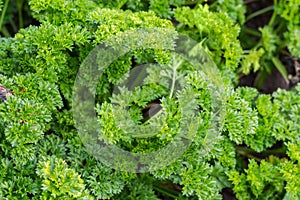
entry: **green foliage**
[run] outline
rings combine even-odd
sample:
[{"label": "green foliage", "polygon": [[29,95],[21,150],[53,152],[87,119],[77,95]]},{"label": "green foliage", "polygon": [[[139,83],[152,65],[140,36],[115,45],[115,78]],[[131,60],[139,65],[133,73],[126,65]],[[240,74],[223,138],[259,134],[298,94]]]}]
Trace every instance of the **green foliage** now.
[{"label": "green foliage", "polygon": [[[181,23],[177,26],[179,31],[183,33],[188,35],[194,39],[200,42],[204,48],[208,51],[213,58],[218,67],[223,70],[227,69],[231,70],[235,70],[238,65],[242,51],[240,44],[237,38],[239,33],[239,26],[235,25],[229,17],[223,13],[219,13],[210,11],[208,5],[200,5],[192,9],[188,7],[183,7],[176,9],[175,14],[175,18]],[[225,58],[222,60],[221,58]]]},{"label": "green foliage", "polygon": [[245,21],[245,16],[246,8],[242,0],[217,0],[213,2],[211,6],[212,9],[218,12],[222,12],[227,15],[235,22],[237,22],[242,25]]},{"label": "green foliage", "polygon": [[[97,111],[99,115],[99,123],[100,127],[103,127],[101,136],[104,135],[105,141],[109,143],[117,143],[120,139],[123,143],[125,142],[134,143],[136,147],[130,150],[134,152],[144,151],[150,148],[152,150],[157,149],[173,139],[175,135],[179,133],[180,126],[178,122],[184,119],[183,111],[192,112],[196,107],[193,98],[197,98],[192,93],[188,86],[184,86],[184,77],[187,73],[181,65],[182,61],[176,59],[171,61],[167,66],[151,66],[146,69],[149,75],[145,78],[143,87],[136,87],[129,91],[125,86],[119,88],[120,92],[119,94],[113,94],[110,100],[111,104],[104,103],[101,107],[98,106]],[[163,113],[156,118],[148,121],[138,128],[134,128],[135,126],[141,124],[142,115],[141,111],[147,104],[157,99],[160,99]],[[146,136],[155,136],[145,139],[134,139],[134,137],[143,137]],[[176,92],[178,89],[188,87],[181,92]],[[130,136],[130,134],[135,132],[139,133],[138,135]],[[197,122],[199,120],[191,119],[191,121]],[[160,80],[156,79],[161,75]],[[134,119],[133,121],[129,120],[130,118]],[[177,99],[172,98],[174,95]],[[148,128],[152,126],[152,130]],[[190,102],[189,105],[185,103]]]},{"label": "green foliage", "polygon": [[131,10],[135,12],[142,11],[150,11],[154,12],[157,16],[164,18],[170,18],[173,16],[174,12],[174,8],[178,7],[185,3],[185,1],[183,0],[160,0],[162,1],[154,0],[118,0],[114,1],[106,0],[95,0],[95,3],[96,2],[107,8],[111,8],[127,10]]},{"label": "green foliage", "polygon": [[31,8],[33,17],[37,19],[42,22],[45,21],[58,25],[67,21],[68,22],[79,23],[83,25],[85,23],[87,14],[91,11],[93,11],[97,5],[92,1],[86,1],[82,0],[76,1],[71,1],[69,0],[65,1],[61,0],[49,1],[32,0],[29,2],[30,8]]},{"label": "green foliage", "polygon": [[154,12],[159,16],[165,18],[170,18],[174,14],[172,9],[170,8],[173,7],[177,7],[181,6],[184,2],[183,0],[161,0],[163,1],[157,0],[150,0],[150,4],[149,9],[150,10]]},{"label": "green foliage", "polygon": [[[270,95],[261,94],[254,88],[234,88],[237,70],[244,73],[270,71],[274,64],[282,74],[287,75],[278,56],[286,46],[292,56],[299,57],[299,1],[275,1],[273,16],[268,25],[259,29],[259,43],[252,45],[243,57],[239,37],[240,26],[245,22],[245,7],[241,0],[218,0],[213,2],[172,0],[121,0],[115,1],[93,0],[29,0],[30,12],[23,1],[15,1],[6,8],[0,0],[0,8],[4,14],[1,32],[7,38],[0,38],[0,84],[12,91],[4,101],[0,100],[0,199],[160,199],[168,196],[174,199],[222,199],[223,188],[232,188],[238,199],[299,199],[300,189],[299,177],[300,147],[300,85],[288,91],[280,89]],[[74,125],[72,113],[72,90],[79,67],[91,50],[104,40],[107,46],[123,49],[125,44],[130,44],[128,48],[135,48],[137,43],[154,48],[138,48],[120,57],[107,68],[102,75],[96,91],[96,114],[102,133],[98,139],[132,152],[143,154],[164,148],[168,144],[177,140],[177,134],[183,133],[182,144],[186,139],[192,142],[183,154],[173,162],[163,168],[142,174],[136,174],[116,170],[98,161],[88,153]],[[173,57],[171,53],[162,49],[172,50],[177,35],[176,30],[193,38],[210,54],[220,70],[222,78],[206,75],[179,56]],[[12,38],[5,30],[9,24],[17,29],[27,24],[13,21],[13,13],[21,13],[24,19],[31,13],[39,25],[20,29]],[[145,34],[143,30],[152,30],[154,37],[138,40]],[[213,83],[224,82],[221,94]],[[281,159],[273,156],[264,157],[271,154],[285,156]],[[154,112],[159,103],[162,108],[158,113]],[[216,112],[220,103],[226,106]],[[147,74],[141,78],[136,73]],[[174,152],[181,148],[181,142]],[[168,157],[162,153],[159,158]],[[130,32],[131,38],[125,37]],[[280,149],[274,149],[278,144]]]},{"label": "green foliage", "polygon": [[256,72],[260,69],[260,60],[261,58],[264,54],[265,50],[262,48],[258,48],[260,49],[251,49],[248,55],[246,55],[242,61],[242,65],[241,72],[245,74],[249,74],[251,71],[252,69],[255,73]]},{"label": "green foliage", "polygon": [[256,130],[258,125],[258,119],[256,110],[252,109],[251,107],[251,103],[240,97],[237,92],[234,92],[228,99],[228,101],[226,107],[227,111],[226,112],[226,118],[224,126],[224,130],[228,132],[228,135],[231,140],[238,144],[242,144],[244,140],[252,135],[256,134]]},{"label": "green foliage", "polygon": [[[96,2],[107,8],[111,8],[127,10],[131,10],[135,12],[140,11],[153,11],[158,17],[170,19],[174,16],[174,11],[178,8],[185,6],[192,6],[206,3],[208,1],[204,0],[195,1],[193,0],[135,0],[118,0],[114,1],[104,0],[93,0]],[[218,12],[222,12],[227,15],[231,18],[236,22],[243,24],[245,20],[245,16],[244,16],[246,9],[241,0],[227,0],[223,1],[219,0],[214,0],[210,6],[214,11]]]},{"label": "green foliage", "polygon": [[281,169],[280,172],[282,173],[283,177],[286,182],[286,187],[285,185],[286,193],[283,199],[298,199],[300,198],[299,193],[300,195],[300,186],[299,188],[300,183],[298,177],[300,173],[299,167],[299,163],[297,164],[295,164],[291,162],[287,162],[283,164]]},{"label": "green foliage", "polygon": [[287,148],[287,153],[291,160],[287,162],[285,159],[280,160],[274,157],[271,157],[266,161],[262,159],[259,166],[254,160],[251,160],[247,170],[245,170],[245,174],[240,174],[236,171],[231,171],[229,174],[230,180],[235,184],[233,188],[239,199],[247,199],[251,198],[262,199],[298,199],[299,187],[298,179],[294,177],[299,173],[299,167],[297,162],[299,159],[299,104],[299,85],[289,92],[280,89],[274,93],[272,100],[270,95],[259,95],[254,104],[258,112],[258,126],[253,138],[244,139],[247,145],[247,140],[252,142],[248,145],[256,151],[260,152],[271,146],[277,141],[282,140]]},{"label": "green foliage", "polygon": [[300,11],[300,5],[299,1],[293,0],[285,3],[284,2],[280,2],[276,5],[275,10],[275,12],[287,21],[287,30],[284,34],[284,37],[287,42],[287,46],[292,55],[297,57],[300,58],[300,50],[299,46],[300,38],[299,34],[300,28],[300,18],[298,14]]},{"label": "green foliage", "polygon": [[72,198],[83,199],[87,199],[87,197],[84,193],[85,186],[83,181],[79,175],[74,170],[69,168],[65,161],[52,157],[43,161],[39,161],[37,168],[37,175],[41,177],[42,181],[42,194],[41,199],[68,199]]},{"label": "green foliage", "polygon": [[282,119],[281,122],[276,125],[277,130],[274,134],[277,140],[290,141],[294,142],[298,140],[299,138],[299,132],[300,128],[299,123],[300,118],[299,112],[300,114],[300,95],[299,97],[300,88],[298,84],[295,88],[294,88],[289,92],[286,91],[281,89],[278,89],[276,93],[273,94],[274,98],[274,103],[280,105],[279,110]]},{"label": "green foliage", "polygon": [[244,173],[240,174],[239,172],[235,171],[231,171],[229,174],[229,179],[233,182],[234,186],[233,189],[236,194],[238,199],[282,199],[284,192],[284,179],[280,171],[281,160],[274,158],[274,163],[269,162],[264,160],[259,164],[253,160],[249,161],[248,169],[245,170],[245,175]]},{"label": "green foliage", "polygon": [[[52,120],[51,113],[63,105],[57,87],[53,84],[51,84],[32,74],[26,74],[24,75],[15,76],[11,79],[1,75],[1,82],[14,91],[14,95],[9,96],[7,100],[0,105],[1,109],[1,124],[3,132],[2,139],[2,143],[7,148],[1,149],[7,153],[7,156],[13,157],[18,165],[27,163],[27,160],[34,159],[34,150],[36,149],[35,145],[39,140],[43,138],[44,132],[48,131],[50,127],[48,123]],[[11,152],[6,152],[10,149]]]},{"label": "green foliage", "polygon": [[[72,1],[59,1],[55,4],[43,1],[29,1],[33,11],[33,15],[44,23],[39,27],[30,27],[19,32],[14,39],[3,39],[0,46],[4,45],[1,53],[4,59],[1,59],[1,71],[5,73],[18,72],[22,73],[27,72],[36,72],[46,79],[59,82],[59,87],[64,97],[70,101],[71,97],[71,90],[79,66],[78,62],[82,61],[91,48],[89,40],[93,39],[93,46],[118,32],[129,30],[133,28],[160,27],[173,28],[170,22],[155,17],[153,13],[131,13],[130,11],[120,12],[114,10],[102,9],[98,8],[91,2],[83,1],[73,5]],[[110,92],[110,83],[115,83],[116,78],[118,80],[121,75],[115,67],[119,66],[117,62],[107,73],[113,75],[106,81],[101,81],[102,87],[99,91],[103,95]],[[124,64],[124,70],[129,69],[131,64],[129,55],[122,59],[119,64]],[[10,70],[13,66],[16,70]],[[25,59],[20,59],[23,55]],[[77,14],[72,11],[76,10]],[[87,5],[92,4],[92,6]]]},{"label": "green foliage", "polygon": [[283,159],[281,160],[275,157],[271,157],[266,161],[262,160],[259,164],[253,160],[249,161],[248,169],[245,170],[245,175],[244,173],[240,174],[239,172],[235,171],[229,171],[229,179],[233,182],[234,186],[233,189],[236,194],[238,199],[247,199],[251,198],[260,199],[299,199],[299,181],[296,177],[298,176],[299,172],[299,165]]},{"label": "green foliage", "polygon": [[[185,171],[182,172],[181,176],[183,177],[182,180],[182,184],[184,185],[183,190],[183,194],[190,196],[194,193],[196,193],[199,198],[200,199],[204,198],[213,199],[221,199],[221,197],[218,193],[216,189],[216,183],[214,179],[210,176],[212,169],[207,163],[202,163],[195,166],[191,165],[187,165]],[[195,171],[197,171],[198,175],[195,175]]]},{"label": "green foliage", "polygon": [[266,52],[268,56],[270,56],[275,52],[277,43],[279,39],[277,35],[273,33],[275,32],[274,31],[270,26],[266,26],[262,28],[261,27],[260,31],[262,34],[262,45]]},{"label": "green foliage", "polygon": [[292,161],[298,161],[299,163],[300,157],[300,151],[299,147],[300,147],[299,143],[300,145],[299,141],[295,141],[294,143],[292,142],[287,143],[287,147],[288,149],[287,153],[289,157],[290,157]]},{"label": "green foliage", "polygon": [[243,60],[242,61],[241,72],[248,74],[252,71],[256,72],[259,71],[262,73],[266,73],[267,74],[271,73],[272,69],[273,66],[277,68],[282,74],[285,78],[287,78],[287,74],[286,70],[283,65],[276,56],[281,49],[280,50],[281,37],[276,33],[271,25],[267,25],[262,28],[259,29],[261,36],[260,41],[253,49],[249,50],[249,53],[245,55]]},{"label": "green foliage", "polygon": [[36,166],[35,162],[31,162],[27,160],[28,164],[19,168],[15,165],[13,161],[9,158],[2,157],[1,160],[0,179],[1,177],[0,189],[1,187],[0,194],[1,199],[30,199],[29,196],[31,196],[39,194],[40,190],[40,186],[39,181],[35,177],[31,176],[34,172]]},{"label": "green foliage", "polygon": [[291,54],[299,58],[300,53],[300,49],[298,44],[300,43],[300,36],[299,38],[300,32],[300,26],[294,25],[292,25],[288,27],[289,31],[284,35],[287,41],[287,45]]},{"label": "green foliage", "polygon": [[258,133],[252,139],[251,137],[251,142],[249,143],[252,148],[260,152],[267,148],[271,147],[274,143],[275,145],[276,140],[273,134],[276,132],[276,128],[279,124],[283,122],[283,118],[282,118],[280,113],[279,110],[280,104],[279,106],[276,102],[272,103],[271,96],[265,95],[260,95],[257,99],[255,106],[258,112],[259,117],[258,122],[258,126],[256,132]]},{"label": "green foliage", "polygon": [[95,198],[97,199],[102,198],[110,198],[117,194],[119,194],[124,190],[124,186],[128,184],[125,183],[131,181],[131,177],[125,174],[123,174],[119,172],[113,173],[111,168],[108,168],[107,166],[99,164],[94,162],[94,164],[92,165],[87,165],[82,171],[84,178],[86,181],[86,185],[90,194]]},{"label": "green foliage", "polygon": [[160,199],[156,196],[153,187],[154,189],[154,185],[155,178],[154,180],[152,176],[151,178],[149,175],[141,174],[141,175],[137,177],[128,183],[124,191],[118,195],[115,196],[111,199],[116,199],[116,200],[120,199],[129,200],[133,199],[140,200],[148,199],[151,200],[158,200]]},{"label": "green foliage", "polygon": [[[289,92],[280,89],[271,96],[262,94],[258,96],[258,92],[254,89],[246,88],[238,88],[234,94],[228,98],[228,103],[226,107],[227,111],[224,127],[225,133],[227,133],[230,139],[239,144],[246,144],[256,151],[259,152],[263,151],[272,146],[278,140],[295,142],[299,137],[299,126],[297,122],[299,121],[299,85],[292,90]],[[293,113],[289,111],[293,109]]]},{"label": "green foliage", "polygon": [[[119,32],[141,27],[172,27],[170,22],[155,17],[153,13],[137,13],[103,10],[99,9],[94,3],[85,1],[80,2],[62,1],[49,2],[41,1],[30,1],[34,16],[41,21],[41,26],[32,26],[21,30],[12,38],[0,38],[0,58],[1,83],[14,92],[6,101],[0,104],[0,114],[1,159],[7,167],[3,168],[1,175],[1,198],[16,199],[42,198],[51,199],[59,198],[66,199],[83,197],[92,198],[109,198],[123,190],[126,181],[130,180],[132,176],[125,173],[114,172],[109,167],[101,165],[86,153],[74,126],[70,110],[73,84],[79,66],[91,48],[101,41]],[[121,77],[115,72],[117,68],[107,71],[110,83]],[[97,31],[104,30],[112,25],[117,26],[116,30],[100,35]],[[110,19],[113,15],[117,17],[104,24],[100,22],[105,19]],[[55,170],[55,174],[48,170],[46,166],[51,166]],[[124,18],[129,18],[125,23],[121,23]],[[65,176],[66,180],[61,180],[61,176]],[[104,15],[96,14],[103,11]],[[56,163],[56,168],[50,163]],[[108,81],[102,83],[109,85]],[[61,186],[64,190],[58,190]]]}]

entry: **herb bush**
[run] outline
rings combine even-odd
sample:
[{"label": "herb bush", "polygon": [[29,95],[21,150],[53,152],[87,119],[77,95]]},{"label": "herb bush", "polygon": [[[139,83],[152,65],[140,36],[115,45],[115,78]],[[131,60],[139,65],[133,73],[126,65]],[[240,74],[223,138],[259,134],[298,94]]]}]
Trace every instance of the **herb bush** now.
[{"label": "herb bush", "polygon": [[[300,6],[299,1],[274,1],[274,11],[269,23],[258,31],[250,30],[243,24],[258,13],[245,17],[246,8],[241,0],[212,1],[207,4],[203,1],[169,1],[141,0],[137,1],[63,0],[44,1],[40,0],[29,0],[30,15],[40,23],[20,30],[12,37],[0,37],[0,84],[10,91],[0,103],[0,154],[1,158],[0,179],[0,199],[162,199],[167,197],[174,199],[226,199],[225,190],[232,189],[237,199],[300,199],[300,133],[300,85],[288,90],[279,89],[271,94],[261,94],[257,88],[237,87],[238,73],[256,71],[266,75],[274,65],[287,80],[288,73],[279,59],[279,54],[284,51],[298,59],[300,58],[299,48]],[[197,117],[201,122],[189,148],[176,161],[161,169],[141,174],[116,170],[96,160],[93,156],[88,154],[76,130],[72,114],[72,92],[77,72],[81,64],[90,52],[100,43],[107,40],[115,41],[125,32],[140,28],[164,28],[168,30],[161,38],[151,42],[160,44],[165,37],[180,32],[194,39],[203,47],[216,63],[225,86],[224,96],[225,106],[220,133],[211,139],[204,130],[209,130],[213,107],[211,99],[212,93],[202,74],[194,71],[192,66],[183,64],[177,74],[186,73],[181,82],[187,82],[192,86],[180,97],[187,103],[192,94],[197,96],[197,105],[201,108]],[[176,61],[167,53],[157,49],[145,50],[141,49],[122,56],[111,65],[101,77],[96,92],[96,109],[99,125],[105,128],[106,142],[116,144],[131,151],[143,153],[157,149],[171,141],[180,128],[177,124],[181,119],[180,110],[186,108],[177,102],[164,97],[174,94],[163,84],[169,81],[168,76],[160,80],[156,80],[159,72],[165,70],[165,74],[172,74]],[[122,120],[122,109],[117,114],[112,109],[112,103],[117,100],[127,102],[131,108],[128,114],[138,124],[143,120],[140,110],[158,98],[170,114],[166,119],[166,128],[153,138],[135,140],[120,131],[114,122]],[[114,87],[129,70],[146,63],[161,63],[170,68],[151,68],[146,87],[132,91],[129,99],[128,92],[122,88],[119,95],[112,95]],[[0,1],[1,19],[0,28],[4,27],[3,18],[9,1]],[[254,39],[248,40],[251,34],[260,39],[254,46]]]}]

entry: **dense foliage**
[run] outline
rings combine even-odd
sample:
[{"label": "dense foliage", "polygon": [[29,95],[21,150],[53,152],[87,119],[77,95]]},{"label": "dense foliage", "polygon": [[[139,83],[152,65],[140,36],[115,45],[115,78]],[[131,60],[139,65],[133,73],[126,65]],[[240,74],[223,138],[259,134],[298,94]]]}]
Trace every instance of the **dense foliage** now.
[{"label": "dense foliage", "polygon": [[[279,89],[271,94],[261,94],[257,88],[237,87],[239,73],[259,72],[264,78],[275,66],[288,82],[288,72],[280,59],[281,52],[300,60],[300,3],[296,0],[286,2],[274,0],[273,12],[269,23],[257,31],[248,29],[243,23],[259,14],[253,13],[245,17],[246,7],[241,0],[188,1],[178,0],[54,0],[0,1],[0,31],[4,37],[0,37],[0,84],[11,91],[5,100],[0,100],[0,199],[161,199],[167,196],[173,199],[221,199],[224,189],[231,188],[238,199],[300,199],[300,84],[289,90]],[[72,93],[75,79],[80,66],[91,50],[104,41],[110,46],[117,45],[128,30],[164,28],[158,37],[142,42],[156,44],[156,48],[135,50],[120,57],[105,70],[97,86],[95,110],[97,114],[98,123],[107,144],[113,144],[135,153],[145,153],[157,150],[174,140],[176,135],[183,129],[186,119],[185,110],[198,110],[187,115],[191,121],[187,128],[188,135],[193,135],[190,146],[178,159],[161,169],[142,174],[116,170],[100,162],[87,152],[75,127],[72,114]],[[175,36],[177,31],[194,39],[212,57],[220,73],[214,78],[222,83],[222,101],[225,105],[220,118],[218,130],[212,130],[215,105],[213,100],[215,93],[203,72],[160,48],[167,40]],[[143,86],[128,90],[122,78],[143,64],[149,64]],[[161,127],[156,134],[145,138],[140,135],[128,135],[130,128],[142,124],[149,124],[154,127]],[[161,104],[165,114],[145,120],[142,110],[153,102]],[[14,31],[13,13],[20,13],[18,20],[20,30]],[[21,22],[22,15],[33,16],[25,22]],[[22,28],[27,23],[37,24]],[[118,85],[119,93],[114,92]]]}]

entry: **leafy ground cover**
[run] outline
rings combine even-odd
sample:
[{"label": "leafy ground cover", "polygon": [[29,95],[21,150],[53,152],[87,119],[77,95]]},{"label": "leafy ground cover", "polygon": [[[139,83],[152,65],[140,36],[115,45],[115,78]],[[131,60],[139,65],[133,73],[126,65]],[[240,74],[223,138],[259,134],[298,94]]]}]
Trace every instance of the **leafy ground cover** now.
[{"label": "leafy ground cover", "polygon": [[[300,200],[300,84],[300,0],[283,1],[229,0],[72,0],[0,0],[0,165],[0,199],[285,199]],[[149,49],[139,48],[120,57],[105,70],[96,88],[95,108],[97,123],[105,137],[103,143],[107,145],[113,144],[129,151],[143,154],[160,149],[176,139],[176,135],[183,129],[192,134],[191,143],[183,154],[167,166],[144,173],[133,173],[115,169],[99,161],[88,152],[79,135],[73,119],[73,90],[78,70],[89,54],[101,42],[108,41],[107,46],[120,45],[128,31],[139,37],[144,36],[139,32],[131,32],[140,29],[155,30],[163,29],[158,35],[142,42],[155,45]],[[221,98],[224,103],[217,132],[211,131],[215,107],[213,99],[215,92],[203,73],[190,64],[173,57],[170,52],[160,50],[166,42],[178,33],[183,34],[193,39],[210,55],[218,70],[214,78],[224,83]],[[122,84],[123,78],[145,63],[150,65],[144,86],[129,90],[122,88],[115,94],[114,86]],[[162,129],[147,138],[128,134],[127,130],[138,130],[131,127],[149,123]],[[156,116],[155,109],[159,107],[164,109],[165,114]],[[198,112],[183,113],[190,109]],[[177,93],[175,88],[184,88]],[[120,105],[120,109],[115,109],[116,104]]]}]

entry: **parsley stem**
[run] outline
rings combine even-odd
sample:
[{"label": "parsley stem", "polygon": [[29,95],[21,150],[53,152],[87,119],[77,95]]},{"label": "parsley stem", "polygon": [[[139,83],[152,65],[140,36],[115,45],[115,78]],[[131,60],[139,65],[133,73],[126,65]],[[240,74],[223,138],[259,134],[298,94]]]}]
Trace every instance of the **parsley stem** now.
[{"label": "parsley stem", "polygon": [[284,154],[286,151],[286,147],[283,146],[283,147],[278,148],[274,149],[270,149],[260,152],[258,152],[250,148],[246,147],[236,146],[237,151],[240,152],[249,153],[249,154],[253,153],[268,154]]},{"label": "parsley stem", "polygon": [[24,26],[22,14],[23,0],[18,0],[20,1],[17,1],[18,16],[19,22],[19,28],[23,28]]},{"label": "parsley stem", "polygon": [[244,4],[246,4],[244,5],[253,3],[260,0],[244,0]]},{"label": "parsley stem", "polygon": [[[273,26],[276,18],[276,12],[273,12],[273,13],[270,20],[268,25],[271,26]],[[274,0],[274,2],[273,6],[276,6],[277,4],[277,0]]]},{"label": "parsley stem", "polygon": [[[177,62],[173,68],[173,72],[172,81],[171,89],[170,93],[169,98],[172,98],[174,92],[176,80],[177,80],[177,70],[180,66],[182,64],[182,60],[181,59],[178,63]],[[175,61],[175,54],[173,60]]]},{"label": "parsley stem", "polygon": [[273,4],[272,6],[267,7],[257,11],[247,16],[246,21],[250,21],[249,20],[256,17],[260,15],[268,12],[274,9],[274,8]]},{"label": "parsley stem", "polygon": [[9,32],[5,26],[4,26],[1,31],[2,34],[6,37],[11,37],[10,33]]},{"label": "parsley stem", "polygon": [[167,189],[162,189],[162,188],[156,185],[155,186],[154,184],[153,189],[162,194],[166,196],[170,197],[174,199],[177,199],[179,197],[167,191],[165,190]]},{"label": "parsley stem", "polygon": [[6,12],[6,11],[8,7],[9,0],[6,0],[4,5],[0,19],[0,31],[2,31],[3,22]]},{"label": "parsley stem", "polygon": [[[11,19],[9,23],[11,27],[15,33],[18,32],[18,28],[13,20]],[[3,26],[3,30],[5,27],[6,26]]]},{"label": "parsley stem", "polygon": [[280,60],[276,57],[272,57],[272,59],[271,59],[273,63],[279,72],[280,72],[286,83],[289,83],[288,77],[288,73],[285,67]]},{"label": "parsley stem", "polygon": [[176,75],[177,75],[176,69],[173,69],[173,75],[172,80],[171,91],[169,97],[170,99],[172,96],[174,91],[176,79]]},{"label": "parsley stem", "polygon": [[262,161],[261,160],[261,159],[254,156],[248,153],[241,150],[238,150],[237,153],[242,156],[256,160],[258,162]]},{"label": "parsley stem", "polygon": [[261,35],[262,34],[258,31],[245,27],[243,27],[242,30],[246,33],[251,34],[251,35],[260,37]]}]

